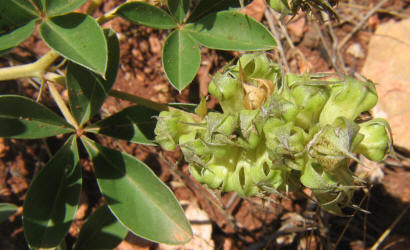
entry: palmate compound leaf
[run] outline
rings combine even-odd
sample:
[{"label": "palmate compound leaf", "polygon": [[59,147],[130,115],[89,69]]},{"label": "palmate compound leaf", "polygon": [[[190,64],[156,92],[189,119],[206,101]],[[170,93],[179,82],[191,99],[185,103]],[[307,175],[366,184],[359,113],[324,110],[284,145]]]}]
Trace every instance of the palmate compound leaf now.
[{"label": "palmate compound leaf", "polygon": [[110,29],[105,29],[104,33],[106,37],[108,49],[108,64],[105,76],[105,79],[99,75],[79,65],[72,62],[68,63],[66,76],[67,82],[67,86],[69,97],[69,102],[71,110],[79,125],[82,125],[95,115],[99,110],[108,95],[108,93],[115,81],[117,74],[119,65],[120,53],[119,41],[114,31]]},{"label": "palmate compound leaf", "polygon": [[116,12],[116,14],[132,22],[154,28],[163,29],[169,29],[176,28],[177,24],[175,20],[165,11],[158,7],[152,5],[145,2],[128,2],[121,5]]},{"label": "palmate compound leaf", "polygon": [[182,30],[175,30],[169,35],[164,44],[162,55],[162,62],[164,69],[166,75],[170,82],[174,87],[180,91],[190,84],[194,78],[200,66],[201,58],[199,46],[197,42],[192,39],[188,33]]},{"label": "palmate compound leaf", "polygon": [[270,32],[266,28],[266,27],[249,16],[240,13],[236,11],[223,11],[216,13],[212,13],[202,18],[194,23],[189,23],[183,29],[188,33],[203,46],[214,49],[229,50],[241,50],[245,51],[266,50],[272,49],[276,46],[276,42]]},{"label": "palmate compound leaf", "polygon": [[130,155],[104,147],[87,138],[82,138],[83,143],[94,164],[98,185],[107,202],[110,209],[118,220],[130,231],[137,235],[152,241],[170,244],[182,244],[189,241],[192,237],[192,232],[189,223],[185,217],[182,209],[172,192],[154,173],[153,171],[142,162]]},{"label": "palmate compound leaf", "polygon": [[79,200],[81,189],[81,169],[79,165],[79,159],[76,136],[72,135],[66,143],[54,156],[39,173],[32,183],[29,189],[24,203],[23,220],[25,237],[30,247],[49,248],[58,246],[65,236],[74,218]]},{"label": "palmate compound leaf", "polygon": [[75,132],[74,128],[58,115],[43,105],[23,96],[11,95],[0,96],[0,137],[4,137],[28,139],[33,139],[47,137],[66,133]]},{"label": "palmate compound leaf", "polygon": [[82,227],[77,241],[75,245],[74,250],[83,250],[106,249],[114,249],[124,238],[128,232],[117,220],[106,205],[104,205],[96,210],[96,211],[87,218],[87,220]]},{"label": "palmate compound leaf", "polygon": [[139,105],[140,106],[135,106],[129,107],[86,128],[87,131],[95,133],[102,134],[140,144],[151,145],[155,145],[154,140],[155,135],[154,132],[156,121],[155,117],[158,116],[159,112]]},{"label": "palmate compound leaf", "polygon": [[66,58],[91,70],[103,76],[104,76],[107,68],[108,54],[107,45],[103,31],[99,24],[90,16],[79,13],[70,13],[65,15],[57,16],[45,19],[40,26],[40,32],[41,36],[48,46],[50,47]]}]

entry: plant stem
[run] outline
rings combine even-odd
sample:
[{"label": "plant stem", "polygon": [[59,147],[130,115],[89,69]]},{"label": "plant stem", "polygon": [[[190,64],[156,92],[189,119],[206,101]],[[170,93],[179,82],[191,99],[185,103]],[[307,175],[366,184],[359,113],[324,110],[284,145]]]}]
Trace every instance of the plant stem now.
[{"label": "plant stem", "polygon": [[53,50],[51,50],[46,54],[38,60],[36,62],[24,65],[14,66],[10,67],[0,68],[0,81],[12,80],[22,78],[32,77],[41,78],[47,69],[59,56],[59,54]]},{"label": "plant stem", "polygon": [[109,93],[110,96],[130,101],[131,102],[139,104],[146,107],[160,112],[161,111],[167,111],[171,109],[171,108],[164,104],[157,103],[144,98],[143,98],[133,95],[120,91],[114,90],[110,90]]},{"label": "plant stem", "polygon": [[[111,89],[108,93],[108,95],[117,98],[135,103],[159,112],[163,111],[178,110],[181,112],[187,113],[186,111],[163,104],[151,101],[151,100],[117,90]],[[44,75],[44,79],[66,86],[66,77],[50,72]],[[67,120],[69,121],[69,116],[73,117],[66,107],[68,116],[66,116],[59,104],[61,111]],[[201,119],[198,115],[193,113],[188,113],[193,116],[196,121],[201,121]],[[70,122],[75,128],[79,128],[74,118],[72,118],[73,123]],[[62,100],[60,96],[61,102]],[[65,105],[63,101],[64,107]]]},{"label": "plant stem", "polygon": [[53,82],[48,82],[48,86],[51,94],[57,105],[62,113],[64,117],[67,121],[69,123],[76,129],[80,128],[79,127],[79,126],[75,119],[72,115],[70,111],[66,105],[64,101],[60,95]]},{"label": "plant stem", "polygon": [[[108,94],[109,95],[113,97],[129,101],[146,107],[160,112],[161,111],[166,111],[174,108],[168,106],[164,104],[157,103],[144,98],[140,97],[120,91],[116,90],[110,90]],[[65,77],[58,74],[52,73],[48,73],[44,75],[45,79],[59,84],[64,85],[66,84]]]},{"label": "plant stem", "polygon": [[111,20],[116,17],[115,12],[116,12],[118,7],[108,12],[102,16],[96,19],[97,22],[101,25]]}]

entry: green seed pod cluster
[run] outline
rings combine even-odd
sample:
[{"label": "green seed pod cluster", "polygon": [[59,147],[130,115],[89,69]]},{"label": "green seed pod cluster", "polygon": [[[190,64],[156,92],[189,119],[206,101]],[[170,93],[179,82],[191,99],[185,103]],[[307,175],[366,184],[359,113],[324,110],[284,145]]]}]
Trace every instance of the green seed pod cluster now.
[{"label": "green seed pod cluster", "polygon": [[177,110],[165,111],[160,113],[155,131],[157,142],[168,151],[180,147],[195,179],[211,188],[226,191],[236,191],[241,197],[254,196],[265,196],[309,187],[321,206],[332,213],[341,214],[341,208],[350,204],[353,191],[363,185],[360,179],[356,178],[349,167],[352,160],[359,161],[357,157],[359,153],[374,161],[384,160],[391,147],[387,122],[382,119],[359,119],[362,112],[370,110],[377,103],[377,95],[373,84],[348,77],[342,80],[333,78],[324,80],[318,75],[308,75],[282,74],[278,66],[263,54],[248,54],[241,57],[236,65],[230,66],[215,75],[209,86],[209,92],[218,98],[222,112],[206,112],[204,99],[197,109],[197,115]]}]

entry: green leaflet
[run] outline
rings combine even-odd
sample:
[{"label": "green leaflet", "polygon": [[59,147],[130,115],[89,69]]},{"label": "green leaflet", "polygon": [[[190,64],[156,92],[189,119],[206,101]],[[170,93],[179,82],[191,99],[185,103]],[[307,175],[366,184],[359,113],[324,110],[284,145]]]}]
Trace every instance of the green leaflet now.
[{"label": "green leaflet", "polygon": [[180,91],[182,91],[185,87],[189,85],[194,78],[200,66],[201,59],[199,46],[189,35],[186,31],[176,30],[169,35],[164,44],[162,55],[162,62],[166,76],[174,87]]},{"label": "green leaflet", "polygon": [[224,50],[241,50],[245,51],[266,50],[272,49],[276,46],[276,42],[266,27],[250,17],[235,11],[223,11],[216,13],[212,13],[193,23],[189,23],[183,29],[202,45],[209,48]]},{"label": "green leaflet", "polygon": [[152,241],[170,244],[182,244],[189,241],[192,236],[192,232],[189,223],[185,217],[182,209],[170,189],[156,177],[154,173],[146,165],[130,155],[104,147],[87,138],[83,138],[83,143],[94,164],[99,187],[115,217],[129,230],[135,234]]},{"label": "green leaflet", "polygon": [[106,69],[107,67],[108,55],[107,45],[103,30],[97,22],[90,16],[79,13],[69,13],[69,14],[47,18],[40,26],[40,32],[41,36],[48,46],[55,50],[60,54],[68,59],[93,71],[102,76],[105,76]]},{"label": "green leaflet", "polygon": [[76,137],[71,136],[64,146],[60,149],[41,171],[30,186],[24,203],[23,220],[25,237],[30,247],[49,248],[58,246],[65,236],[74,218],[79,200],[81,189],[81,169],[79,165],[79,160]]},{"label": "green leaflet", "polygon": [[0,136],[4,137],[32,139],[47,137],[67,133],[74,132],[74,128],[62,118],[43,105],[25,97],[14,95],[5,95],[0,97]]}]

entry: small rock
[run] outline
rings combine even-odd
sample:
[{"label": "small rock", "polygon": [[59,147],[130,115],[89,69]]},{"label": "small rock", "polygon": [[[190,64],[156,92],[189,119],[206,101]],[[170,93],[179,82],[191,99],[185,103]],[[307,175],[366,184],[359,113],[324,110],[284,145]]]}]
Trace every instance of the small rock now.
[{"label": "small rock", "polygon": [[379,97],[379,101],[375,109],[375,116],[380,114],[384,115],[389,122],[392,129],[394,144],[399,147],[410,151],[410,130],[407,128],[410,123],[410,107],[409,103],[410,97],[410,70],[408,70],[410,63],[410,19],[406,19],[399,22],[391,21],[387,23],[379,25],[375,33],[371,38],[369,44],[368,55],[361,73],[367,78],[375,82]]},{"label": "small rock", "polygon": [[293,20],[287,25],[287,27],[288,31],[292,38],[293,42],[299,42],[302,38],[306,30],[305,28],[306,20],[304,16],[300,16]]},{"label": "small rock", "polygon": [[151,35],[149,38],[149,43],[151,52],[154,54],[160,53],[162,49],[161,43],[156,35]]},{"label": "small rock", "polygon": [[354,43],[348,47],[347,52],[349,54],[353,56],[354,58],[359,59],[364,58],[365,56],[363,49],[359,43]]}]

